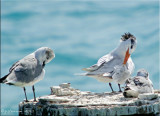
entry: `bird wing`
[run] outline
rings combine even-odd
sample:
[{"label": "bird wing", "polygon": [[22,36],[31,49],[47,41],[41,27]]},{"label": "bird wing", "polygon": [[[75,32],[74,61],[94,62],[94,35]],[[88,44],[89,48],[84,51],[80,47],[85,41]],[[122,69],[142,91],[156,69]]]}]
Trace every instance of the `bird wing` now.
[{"label": "bird wing", "polygon": [[110,54],[108,54],[104,56],[99,59],[97,63],[98,66],[103,65],[101,64],[111,61],[114,57]]},{"label": "bird wing", "polygon": [[39,64],[38,65],[37,59],[36,59],[32,56],[30,55],[20,60],[11,67],[10,70],[11,71],[8,76],[7,79],[7,80],[9,83],[20,82],[30,82],[40,75],[42,71],[43,67]]},{"label": "bird wing", "polygon": [[[9,72],[12,72],[13,69],[14,71],[16,67],[16,71],[20,70],[18,71],[23,70],[25,69],[22,69],[26,66],[24,65],[27,64],[29,62],[33,62],[34,64],[35,59],[33,55],[34,54],[30,54],[28,55],[22,59],[14,63],[9,70]],[[26,63],[26,61],[27,61],[27,62]]]},{"label": "bird wing", "polygon": [[114,72],[114,67],[117,65],[119,65],[123,63],[123,60],[117,57],[111,57],[113,58],[107,61],[104,61],[103,64],[101,60],[101,65],[95,70],[89,72],[85,75],[88,76],[89,75],[91,77],[104,77],[108,78],[106,77],[112,78],[112,76]]},{"label": "bird wing", "polygon": [[113,56],[109,54],[106,55],[102,57],[98,60],[97,64],[95,64],[91,66],[88,68],[84,68],[81,70],[91,72],[96,70],[100,68],[103,64],[108,62],[112,60],[113,58]]},{"label": "bird wing", "polygon": [[143,77],[139,76],[135,78],[134,81],[135,85],[137,85],[138,91],[141,93],[153,93],[154,89],[153,88],[152,82],[151,84],[148,79],[147,79]]},{"label": "bird wing", "polygon": [[17,61],[17,62],[13,64],[11,68],[9,69],[9,73],[10,72],[16,67],[19,65],[19,61]]},{"label": "bird wing", "polygon": [[28,72],[26,73],[31,72],[33,74],[37,68],[38,62],[36,61],[38,60],[32,57],[27,57],[23,58],[23,59],[19,61],[18,65],[16,65],[14,69],[15,73],[24,72],[22,73]]},{"label": "bird wing", "polygon": [[133,80],[136,86],[146,86],[144,85],[148,84],[147,80],[143,77],[138,76],[133,79],[135,80]]}]

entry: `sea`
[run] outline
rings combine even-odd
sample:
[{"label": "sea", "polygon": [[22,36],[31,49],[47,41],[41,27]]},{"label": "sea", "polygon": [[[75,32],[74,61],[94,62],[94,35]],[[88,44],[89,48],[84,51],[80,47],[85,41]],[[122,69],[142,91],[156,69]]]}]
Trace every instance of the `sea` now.
[{"label": "sea", "polygon": [[[84,73],[81,69],[85,67],[88,67],[96,63],[99,58],[108,53],[118,46],[122,35],[127,32],[129,32],[135,36],[137,40],[137,46],[135,51],[131,56],[135,65],[135,69],[132,77],[136,76],[137,71],[142,68],[146,69],[149,73],[149,77],[153,83],[154,89],[160,89],[159,62],[159,20],[159,0],[147,1],[143,1],[133,0],[129,1],[125,0],[120,1],[118,0],[102,0],[98,1],[94,0],[74,0],[56,0],[52,1],[48,0],[44,1],[40,0],[27,1],[17,0],[2,0],[1,3],[1,77],[5,76],[9,72],[9,68],[17,61],[41,47],[48,47],[54,50],[56,57],[49,63],[45,67],[46,72],[43,80],[35,84],[36,96],[38,97],[50,94],[50,86],[57,86],[62,83],[71,83],[71,87],[84,91],[99,92],[97,93],[107,92],[111,92],[108,83],[103,83],[99,82],[93,78],[81,76],[76,76],[75,73]],[[25,96],[22,88],[18,87],[1,84],[1,115],[5,116],[14,115],[18,115],[18,106],[25,98]],[[26,88],[28,99],[33,99],[33,94],[32,89],[30,86]],[[112,83],[114,91],[118,91],[118,85],[114,82]]]}]

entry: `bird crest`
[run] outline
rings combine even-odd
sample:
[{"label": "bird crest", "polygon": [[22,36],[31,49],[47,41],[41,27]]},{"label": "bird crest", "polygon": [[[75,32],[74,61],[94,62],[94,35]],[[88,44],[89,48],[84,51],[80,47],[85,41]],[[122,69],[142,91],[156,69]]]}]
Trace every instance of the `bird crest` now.
[{"label": "bird crest", "polygon": [[128,32],[129,33],[125,33],[124,36],[123,34],[121,40],[124,41],[125,41],[130,38],[132,38],[136,39],[135,36]]}]

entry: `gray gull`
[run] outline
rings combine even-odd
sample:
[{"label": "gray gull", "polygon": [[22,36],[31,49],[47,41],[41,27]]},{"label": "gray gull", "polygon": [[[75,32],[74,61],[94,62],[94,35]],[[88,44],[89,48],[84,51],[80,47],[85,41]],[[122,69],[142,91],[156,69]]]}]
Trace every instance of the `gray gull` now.
[{"label": "gray gull", "polygon": [[10,85],[18,86],[23,88],[24,90],[26,101],[26,102],[28,101],[27,98],[25,86],[32,86],[32,88],[34,96],[34,101],[36,101],[35,92],[34,84],[38,82],[44,78],[45,72],[44,68],[45,64],[49,63],[55,56],[54,51],[47,47],[41,47],[34,52],[26,56],[22,59],[18,61],[14,64],[12,66],[9,70],[9,74],[8,74],[0,79],[0,83],[4,83]]}]

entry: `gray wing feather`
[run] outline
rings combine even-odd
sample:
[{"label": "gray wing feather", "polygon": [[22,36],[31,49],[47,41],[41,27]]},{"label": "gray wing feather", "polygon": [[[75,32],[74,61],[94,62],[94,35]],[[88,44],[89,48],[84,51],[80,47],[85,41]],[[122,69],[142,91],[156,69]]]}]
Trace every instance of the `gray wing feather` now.
[{"label": "gray wing feather", "polygon": [[39,64],[37,60],[31,56],[27,56],[29,57],[26,57],[22,59],[13,65],[10,70],[11,71],[10,74],[11,75],[13,76],[8,76],[8,80],[14,80],[18,82],[23,82],[27,83],[32,81],[41,74],[41,73],[43,69],[43,67]]},{"label": "gray wing feather", "polygon": [[84,68],[81,70],[91,72],[98,69],[98,65],[96,64],[92,65],[91,67],[87,68]]},{"label": "gray wing feather", "polygon": [[19,61],[17,61],[17,62],[13,64],[11,68],[9,69],[9,73],[10,72],[16,67],[19,65]]},{"label": "gray wing feather", "polygon": [[[110,78],[113,74],[114,70],[114,68],[117,64],[118,65],[122,64],[123,60],[117,57],[114,57],[110,55],[108,55],[101,58],[103,59],[107,58],[107,60],[106,61],[105,60],[100,60],[97,64],[99,63],[100,64],[101,64],[97,69],[91,72],[91,71],[86,74],[90,75],[101,75],[107,77],[105,76],[108,72]],[[105,61],[104,63],[103,61]]]},{"label": "gray wing feather", "polygon": [[98,60],[97,64],[95,64],[88,68],[83,68],[82,70],[90,72],[92,72],[99,69],[101,66],[104,66],[102,65],[112,60],[113,58],[114,57],[109,54],[108,54],[102,57]]},{"label": "gray wing feather", "polygon": [[104,63],[111,61],[113,58],[113,56],[109,54],[108,54],[104,56],[99,59],[97,63],[98,66],[102,65]]}]

